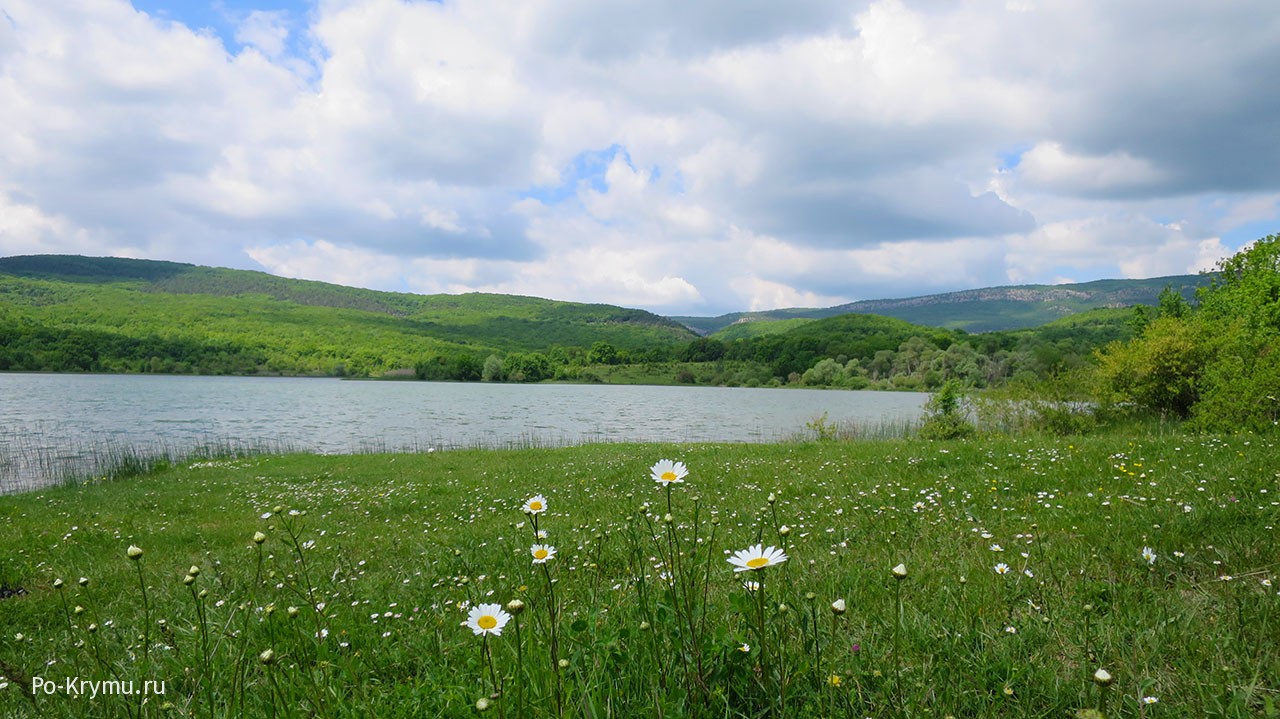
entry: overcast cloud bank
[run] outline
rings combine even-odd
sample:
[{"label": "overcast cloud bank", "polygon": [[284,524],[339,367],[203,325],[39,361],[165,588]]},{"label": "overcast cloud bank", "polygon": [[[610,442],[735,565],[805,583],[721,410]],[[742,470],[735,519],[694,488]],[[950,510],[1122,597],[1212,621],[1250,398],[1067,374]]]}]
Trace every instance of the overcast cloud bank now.
[{"label": "overcast cloud bank", "polygon": [[1196,3],[1018,0],[1005,3],[889,0],[854,2],[528,0],[517,4],[492,0],[326,0],[282,10],[227,11],[234,31],[224,35],[174,12],[142,12],[123,0],[0,0],[0,254],[122,255],[255,269],[358,286],[419,292],[490,291],[641,307],[665,314],[706,314],[912,295],[991,285],[1155,276],[1198,271],[1275,228],[1280,210],[1280,7],[1272,0]]}]

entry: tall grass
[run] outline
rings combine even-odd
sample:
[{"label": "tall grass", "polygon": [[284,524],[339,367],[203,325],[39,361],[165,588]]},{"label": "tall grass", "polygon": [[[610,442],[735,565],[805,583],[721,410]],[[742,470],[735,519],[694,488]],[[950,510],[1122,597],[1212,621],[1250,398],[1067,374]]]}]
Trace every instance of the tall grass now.
[{"label": "tall grass", "polygon": [[[906,441],[664,446],[613,444],[569,448],[332,456],[293,455],[179,463],[127,483],[78,485],[0,498],[0,585],[26,590],[0,604],[0,717],[394,717],[494,715],[508,717],[1043,717],[1274,716],[1280,702],[1276,527],[1280,520],[1279,447],[1260,438],[1167,438],[1001,439],[953,443]],[[86,697],[32,690],[34,682],[67,679],[165,681],[165,694]],[[479,635],[465,623],[479,605],[509,607],[513,615],[500,633]],[[738,572],[728,559],[759,544],[779,551],[765,567]],[[680,483],[657,484],[649,469],[663,456],[681,459],[689,471]],[[535,494],[547,500],[536,516],[522,511]],[[555,547],[535,563],[534,544]]]},{"label": "tall grass", "polygon": [[25,428],[20,432],[5,432],[0,460],[0,494],[31,491],[52,486],[117,480],[144,475],[172,466],[199,460],[230,459],[268,454],[283,454],[294,450],[286,442],[274,440],[238,440],[223,438],[211,438],[193,443],[159,438],[140,442],[111,437],[64,436],[52,443],[38,428]]}]

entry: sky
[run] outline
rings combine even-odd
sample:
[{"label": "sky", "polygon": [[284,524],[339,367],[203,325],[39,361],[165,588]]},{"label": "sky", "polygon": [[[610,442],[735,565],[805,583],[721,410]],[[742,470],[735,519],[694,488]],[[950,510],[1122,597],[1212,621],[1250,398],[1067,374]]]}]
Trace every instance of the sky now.
[{"label": "sky", "polygon": [[902,297],[989,286],[1191,274],[1280,229],[1280,9],[1275,0],[1007,0],[520,0],[0,0],[0,255],[55,253],[139,257],[245,269],[378,289],[424,293],[496,292],[642,308],[666,315],[702,315]]}]

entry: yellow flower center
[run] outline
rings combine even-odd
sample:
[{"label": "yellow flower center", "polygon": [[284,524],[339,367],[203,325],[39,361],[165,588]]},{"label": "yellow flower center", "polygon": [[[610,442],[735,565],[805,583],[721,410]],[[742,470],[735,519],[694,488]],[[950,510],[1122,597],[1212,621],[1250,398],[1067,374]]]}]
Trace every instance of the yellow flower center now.
[{"label": "yellow flower center", "polygon": [[542,509],[543,507],[541,502],[535,502],[530,502],[529,506],[531,510],[537,511]]},{"label": "yellow flower center", "polygon": [[765,566],[769,564],[768,558],[764,557],[757,557],[751,559],[746,562],[747,566],[752,569],[757,569]]},{"label": "yellow flower center", "polygon": [[674,481],[678,479],[677,475],[671,471],[666,471],[659,477],[663,481],[670,482]]},{"label": "yellow flower center", "polygon": [[484,615],[478,619],[477,624],[481,629],[488,630],[495,628],[497,625],[497,621],[496,617],[489,615]]},{"label": "yellow flower center", "polygon": [[534,552],[534,557],[538,559],[545,559],[549,554],[547,550],[543,549],[539,549]]}]

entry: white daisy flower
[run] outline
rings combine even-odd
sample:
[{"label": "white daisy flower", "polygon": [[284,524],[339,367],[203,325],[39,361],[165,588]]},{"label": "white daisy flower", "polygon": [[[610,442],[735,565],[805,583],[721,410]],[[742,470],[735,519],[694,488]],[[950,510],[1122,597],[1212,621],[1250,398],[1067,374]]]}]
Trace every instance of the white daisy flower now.
[{"label": "white daisy flower", "polygon": [[735,572],[757,570],[787,561],[788,557],[782,550],[772,546],[764,548],[762,544],[757,544],[747,549],[738,551],[726,560],[735,566]]},{"label": "white daisy flower", "polygon": [[554,557],[557,549],[553,546],[541,544],[534,544],[531,548],[532,560],[534,564],[543,564]]},{"label": "white daisy flower", "polygon": [[539,494],[526,501],[523,506],[522,511],[527,514],[539,514],[545,511],[547,502],[546,498]]},{"label": "white daisy flower", "polygon": [[503,610],[499,604],[480,604],[470,610],[466,624],[472,630],[475,635],[490,635],[499,636],[503,628],[510,619],[510,614]]},{"label": "white daisy flower", "polygon": [[652,478],[660,484],[667,485],[683,482],[688,473],[686,465],[682,462],[674,462],[671,460],[661,459],[651,467]]},{"label": "white daisy flower", "polygon": [[1142,558],[1151,566],[1155,563],[1157,555],[1152,548],[1144,546],[1141,553]]},{"label": "white daisy flower", "polygon": [[1003,575],[1009,573],[1009,566],[1005,563],[999,563],[994,566],[994,571],[998,574]]}]

